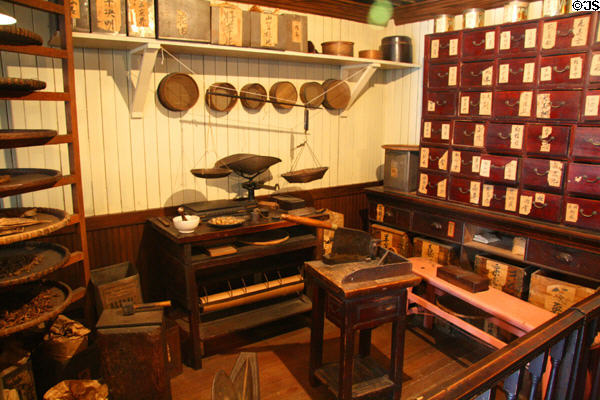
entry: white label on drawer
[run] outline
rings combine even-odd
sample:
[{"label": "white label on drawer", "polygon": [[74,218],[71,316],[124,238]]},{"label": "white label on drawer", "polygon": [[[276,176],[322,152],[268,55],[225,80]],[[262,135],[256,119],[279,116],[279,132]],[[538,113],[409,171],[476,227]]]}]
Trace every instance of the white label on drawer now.
[{"label": "white label on drawer", "polygon": [[542,37],[542,49],[552,49],[555,45],[556,34],[557,26],[557,22],[555,21],[553,22],[548,22],[544,23]]},{"label": "white label on drawer", "polygon": [[463,114],[468,114],[469,112],[469,96],[462,96],[461,98],[460,113]]},{"label": "white label on drawer", "polygon": [[508,83],[509,79],[509,64],[501,64],[499,67],[499,74],[498,83]]},{"label": "white label on drawer", "polygon": [[565,221],[575,223],[578,221],[579,209],[579,205],[575,203],[567,203],[566,209],[565,220]]},{"label": "white label on drawer", "polygon": [[457,80],[457,66],[450,66],[448,72],[448,86],[456,86]]},{"label": "white label on drawer", "polygon": [[501,290],[507,281],[507,277],[509,266],[493,260],[487,259],[485,268],[487,269],[487,275],[490,280],[490,286]]},{"label": "white label on drawer", "polygon": [[550,66],[546,66],[541,68],[540,79],[542,81],[551,81],[552,79],[552,67]]},{"label": "white label on drawer", "polygon": [[511,37],[511,32],[509,31],[502,31],[500,37],[500,50],[506,50],[510,49]]},{"label": "white label on drawer", "polygon": [[493,50],[495,46],[495,31],[490,31],[485,33],[485,50]]},{"label": "white label on drawer", "polygon": [[541,205],[545,204],[545,194],[543,193],[535,193],[534,203],[536,204],[540,204]]},{"label": "white label on drawer", "polygon": [[423,194],[427,194],[428,179],[428,175],[426,174],[421,173],[420,176],[419,187],[418,191]]},{"label": "white label on drawer", "polygon": [[530,91],[525,91],[520,94],[519,103],[519,110],[518,115],[522,117],[527,117],[531,115],[532,96],[532,92]]},{"label": "white label on drawer", "polygon": [[532,83],[534,78],[535,63],[531,62],[531,63],[524,63],[523,79],[523,83]]},{"label": "white label on drawer", "polygon": [[551,112],[551,101],[549,93],[543,93],[537,95],[537,113],[536,113],[538,118],[550,118]]},{"label": "white label on drawer", "polygon": [[518,189],[514,188],[507,188],[506,190],[505,201],[505,210],[515,212],[517,209],[517,203]]},{"label": "white label on drawer", "polygon": [[474,141],[474,146],[477,147],[482,147],[484,146],[484,142],[485,126],[482,124],[476,124],[475,128]]},{"label": "white label on drawer", "polygon": [[542,140],[541,143],[540,148],[540,152],[544,152],[546,153],[550,152],[551,148],[551,142],[550,142],[546,140]]},{"label": "white label on drawer", "polygon": [[430,121],[426,121],[424,122],[423,133],[423,137],[426,138],[431,138],[431,123]]},{"label": "white label on drawer", "polygon": [[448,151],[445,151],[438,161],[438,169],[441,170],[447,170],[448,155]]},{"label": "white label on drawer", "polygon": [[518,149],[518,150],[522,149],[523,137],[524,126],[522,125],[512,125],[511,130],[511,137],[510,148],[513,149]]},{"label": "white label on drawer", "polygon": [[562,162],[556,161],[549,161],[549,170],[548,174],[547,179],[549,186],[554,187],[560,187],[561,185],[562,172],[563,166]]},{"label": "white label on drawer", "polygon": [[385,206],[382,204],[377,204],[376,211],[376,220],[379,222],[383,222],[384,217],[385,213]]},{"label": "white label on drawer", "polygon": [[600,102],[600,95],[587,95],[586,98],[584,114],[586,116],[597,116]]},{"label": "white label on drawer", "polygon": [[429,148],[423,147],[425,148],[421,148],[420,161],[420,167],[423,168],[428,168],[429,158]]},{"label": "white label on drawer", "polygon": [[480,191],[481,183],[477,181],[471,181],[470,184],[470,203],[474,204],[478,204],[479,202]]},{"label": "white label on drawer", "polygon": [[[485,92],[480,94],[479,113],[479,115],[486,116],[491,116],[492,102],[492,93],[490,92]],[[490,83],[491,81],[491,76],[490,78]]]},{"label": "white label on drawer", "polygon": [[582,75],[583,60],[582,57],[572,57],[570,60],[570,68],[569,79],[581,79]]},{"label": "white label on drawer", "polygon": [[487,207],[489,207],[492,199],[494,195],[494,185],[485,184],[483,185],[482,196],[482,206]]},{"label": "white label on drawer", "polygon": [[483,177],[485,177],[489,178],[490,174],[491,160],[487,159],[483,159],[485,160],[481,160],[480,165],[479,175]]},{"label": "white label on drawer", "polygon": [[482,75],[482,86],[491,86],[492,84],[493,66],[491,66],[483,70]]},{"label": "white label on drawer", "polygon": [[575,303],[576,289],[575,287],[558,284],[553,285],[548,285],[546,288],[546,295],[544,299],[544,308],[554,313],[560,313],[566,310]]},{"label": "white label on drawer", "polygon": [[455,233],[455,222],[453,221],[448,221],[448,225],[447,234],[448,237],[454,237]]},{"label": "white label on drawer", "polygon": [[428,100],[427,107],[427,111],[429,112],[433,112],[435,111],[435,107],[436,105],[434,101]]},{"label": "white label on drawer", "polygon": [[458,54],[458,39],[454,38],[456,39],[451,39],[449,42],[449,56],[454,56]]},{"label": "white label on drawer", "polygon": [[451,168],[451,172],[458,173],[460,172],[461,168],[461,155],[460,151],[453,151],[452,153]]},{"label": "white label on drawer", "polygon": [[543,126],[542,131],[542,135],[541,133],[542,139],[545,139],[549,137],[552,133],[553,127],[551,126]]},{"label": "white label on drawer", "polygon": [[471,169],[472,173],[478,173],[480,172],[481,164],[481,156],[473,156],[472,159],[472,164]]},{"label": "white label on drawer", "polygon": [[439,56],[439,40],[437,39],[431,41],[431,58],[438,58]]},{"label": "white label on drawer", "polygon": [[[600,76],[600,54],[594,54],[592,58],[590,69],[590,75],[593,76]],[[600,28],[599,31],[600,33]]]},{"label": "white label on drawer", "polygon": [[518,162],[517,160],[513,160],[509,162],[504,166],[504,179],[506,180],[515,181],[516,179]]},{"label": "white label on drawer", "polygon": [[536,35],[537,29],[535,28],[529,28],[531,29],[526,29],[525,33],[524,48],[534,48],[536,45]]},{"label": "white label on drawer", "polygon": [[398,162],[394,160],[393,159],[390,163],[390,176],[393,178],[397,178],[398,176],[399,169]]},{"label": "white label on drawer", "polygon": [[446,191],[447,181],[448,180],[444,179],[437,183],[437,197],[445,198],[446,196]]},{"label": "white label on drawer", "polygon": [[521,195],[520,197],[519,208],[519,214],[524,215],[529,215],[531,211],[533,201],[532,196]]},{"label": "white label on drawer", "polygon": [[573,47],[580,46],[584,46],[587,42],[589,22],[590,16],[575,18],[573,22],[573,37],[571,41],[571,46]]},{"label": "white label on drawer", "polygon": [[442,131],[441,136],[442,140],[449,140],[450,130],[450,124],[445,123],[443,124],[442,125]]}]

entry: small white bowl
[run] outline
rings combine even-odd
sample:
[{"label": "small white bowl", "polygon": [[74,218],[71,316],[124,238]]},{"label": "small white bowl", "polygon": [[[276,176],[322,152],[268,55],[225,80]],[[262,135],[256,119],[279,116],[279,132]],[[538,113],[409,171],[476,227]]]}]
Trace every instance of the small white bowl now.
[{"label": "small white bowl", "polygon": [[199,216],[193,215],[186,215],[186,221],[183,221],[181,216],[177,216],[173,218],[173,223],[176,229],[181,233],[193,233],[195,229],[199,224],[200,220]]}]

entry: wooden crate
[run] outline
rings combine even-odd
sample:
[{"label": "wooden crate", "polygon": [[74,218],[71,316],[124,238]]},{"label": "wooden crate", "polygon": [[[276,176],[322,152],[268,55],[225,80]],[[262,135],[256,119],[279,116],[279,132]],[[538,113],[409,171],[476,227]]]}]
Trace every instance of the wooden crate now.
[{"label": "wooden crate", "polygon": [[118,35],[126,35],[126,0],[90,0],[91,30],[94,33],[104,33]]},{"label": "wooden crate", "polygon": [[529,302],[552,312],[557,313],[561,313],[577,302],[593,294],[596,291],[590,286],[597,287],[596,286],[584,280],[544,270],[538,270],[531,275],[529,294]]},{"label": "wooden crate", "polygon": [[251,40],[251,25],[250,12],[242,10],[238,7],[227,4],[221,4],[223,5],[211,6],[211,44],[250,47]]},{"label": "wooden crate", "polygon": [[127,28],[128,36],[154,38],[156,37],[155,22],[155,11],[154,0],[127,0]]},{"label": "wooden crate", "polygon": [[254,48],[259,48],[276,49],[281,50],[285,49],[285,37],[286,39],[284,20],[280,15],[274,13],[266,12],[251,11],[250,14],[251,28],[250,45]]},{"label": "wooden crate", "polygon": [[412,253],[412,247],[410,238],[405,232],[377,224],[371,224],[371,236],[382,241],[378,245],[384,248],[392,250],[394,252],[405,257],[410,257]]},{"label": "wooden crate", "polygon": [[142,298],[140,280],[139,275],[135,267],[130,262],[126,262],[104,267],[98,268],[91,271],[91,281],[94,288],[94,295],[96,299],[96,308],[99,315],[104,309],[111,308],[120,308],[126,302],[132,302],[136,304],[142,303]]},{"label": "wooden crate", "polygon": [[422,257],[427,258],[441,265],[458,264],[456,252],[454,246],[444,244],[423,238],[418,237],[413,239],[413,257]]},{"label": "wooden crate", "polygon": [[529,271],[524,268],[495,260],[481,255],[475,255],[474,271],[483,276],[487,276],[490,280],[490,286],[503,291],[516,297],[522,298],[526,295],[527,281]]},{"label": "wooden crate", "polygon": [[211,37],[210,26],[210,7],[209,2],[202,0],[157,0],[156,3],[158,19],[157,22],[157,35],[159,39],[171,39],[202,42],[210,42]]},{"label": "wooden crate", "polygon": [[307,16],[303,16],[292,14],[284,14],[280,16],[280,26],[284,27],[281,31],[283,36],[282,41],[285,50],[303,52],[308,52],[307,25]]}]

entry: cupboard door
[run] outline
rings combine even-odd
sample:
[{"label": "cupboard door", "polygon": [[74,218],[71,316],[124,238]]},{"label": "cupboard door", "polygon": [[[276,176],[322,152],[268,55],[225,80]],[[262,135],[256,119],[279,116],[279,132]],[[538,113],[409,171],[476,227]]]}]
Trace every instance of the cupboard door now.
[{"label": "cupboard door", "polygon": [[483,62],[461,63],[460,85],[462,89],[481,88],[492,87],[494,80],[494,61],[487,61]]},{"label": "cupboard door", "polygon": [[571,127],[566,126],[535,124],[528,124],[526,127],[526,150],[528,154],[532,154],[543,155],[562,158],[566,157],[569,144],[569,139]]},{"label": "cupboard door", "polygon": [[500,57],[507,56],[521,56],[536,53],[538,38],[537,30],[538,22],[521,22],[516,24],[508,24],[500,26],[499,35],[498,53]]},{"label": "cupboard door", "polygon": [[448,197],[448,199],[454,201],[475,206],[480,204],[482,181],[467,179],[456,177],[450,177],[450,187]]},{"label": "cupboard door", "polygon": [[503,60],[501,59],[497,61],[498,66],[497,71],[496,87],[500,89],[525,89],[534,87],[537,81],[536,64],[536,58],[521,58],[519,59],[509,59]]},{"label": "cupboard door", "polygon": [[541,58],[538,73],[540,87],[549,87],[582,86],[584,82],[586,61],[586,53],[579,53],[568,55],[545,56]]},{"label": "cupboard door", "polygon": [[493,57],[496,52],[496,33],[495,28],[485,28],[466,31],[463,32],[462,55],[463,59],[482,59]]},{"label": "cupboard door", "polygon": [[571,197],[567,197],[566,202],[564,216],[564,222],[565,224],[587,229],[600,230],[600,201]]},{"label": "cupboard door", "polygon": [[426,54],[432,63],[445,62],[457,59],[460,43],[460,34],[456,32],[430,36],[426,48]]},{"label": "cupboard door", "polygon": [[578,49],[584,49],[587,45],[590,31],[591,15],[578,16],[562,17],[550,20],[546,20],[543,24],[541,38],[541,49],[542,53],[547,52],[551,52],[568,51]]},{"label": "cupboard door", "polygon": [[481,159],[481,153],[478,152],[468,151],[453,150],[451,154],[450,169],[450,174],[472,178],[479,177],[479,170]]},{"label": "cupboard door", "polygon": [[513,214],[517,213],[518,197],[518,188],[509,187],[502,185],[496,185],[489,183],[483,183],[481,191],[481,206],[496,211]]},{"label": "cupboard door", "polygon": [[531,119],[535,114],[535,105],[533,101],[534,95],[533,91],[503,91],[495,93],[493,108],[494,110],[494,117],[500,119]]},{"label": "cupboard door", "polygon": [[547,192],[561,193],[566,169],[566,163],[559,161],[531,158],[523,159],[523,168],[521,182],[522,180],[524,186],[535,189],[541,190]]},{"label": "cupboard door", "polygon": [[493,99],[492,92],[461,92],[459,98],[459,115],[463,117],[476,117],[489,118],[492,114],[492,105]]},{"label": "cupboard door", "polygon": [[591,161],[595,162],[600,161],[600,130],[596,127],[577,126],[575,129],[572,147],[572,153],[573,159],[580,161]]},{"label": "cupboard door", "polygon": [[423,127],[421,137],[421,143],[427,144],[446,145],[450,144],[451,138],[451,121],[439,121],[433,120],[427,121],[426,119],[423,123]]},{"label": "cupboard door", "polygon": [[421,147],[420,152],[420,167],[423,169],[431,169],[429,170],[444,172],[448,170],[449,153],[447,149],[443,149],[430,147]]},{"label": "cupboard door", "polygon": [[427,84],[429,88],[438,89],[447,89],[457,87],[459,81],[458,74],[459,72],[457,64],[443,64],[435,65],[429,65],[428,78]]},{"label": "cupboard door", "polygon": [[578,194],[587,196],[600,197],[600,165],[571,163],[569,166],[568,176],[566,189],[569,194]]},{"label": "cupboard door", "polygon": [[486,124],[480,122],[458,121],[454,121],[453,138],[453,145],[482,149],[484,146],[486,131]]},{"label": "cupboard door", "polygon": [[452,92],[441,92],[427,91],[424,97],[424,115],[429,116],[456,116],[456,93]]},{"label": "cupboard door", "polygon": [[508,184],[514,184],[518,182],[519,176],[520,159],[516,157],[499,156],[486,154],[487,155],[482,155],[479,175],[484,181]]},{"label": "cupboard door", "polygon": [[562,218],[562,196],[558,195],[541,192],[536,192],[525,190],[520,190],[518,213],[520,216],[537,219],[550,222],[559,223]]},{"label": "cupboard door", "polygon": [[485,138],[485,148],[487,152],[492,153],[523,154],[524,140],[525,124],[512,124],[490,123],[487,130],[487,134]]},{"label": "cupboard door", "polygon": [[581,91],[539,91],[536,96],[536,118],[541,119],[566,120],[577,121],[579,117],[579,112],[581,96]]},{"label": "cupboard door", "polygon": [[419,183],[418,194],[421,195],[445,200],[447,197],[447,186],[448,182],[447,175],[443,174],[439,174],[421,171],[419,177]]}]

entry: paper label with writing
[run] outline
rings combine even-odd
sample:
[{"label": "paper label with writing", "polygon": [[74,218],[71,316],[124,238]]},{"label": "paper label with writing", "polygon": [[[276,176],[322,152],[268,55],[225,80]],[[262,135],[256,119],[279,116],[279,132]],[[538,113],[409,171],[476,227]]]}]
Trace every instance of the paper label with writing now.
[{"label": "paper label with writing", "polygon": [[513,160],[509,162],[504,166],[504,180],[515,181],[516,179],[518,163],[518,161],[517,160]]},{"label": "paper label with writing", "polygon": [[552,187],[561,187],[561,182],[563,166],[562,162],[556,161],[549,161],[549,171],[547,177],[548,184]]},{"label": "paper label with writing", "polygon": [[578,221],[579,209],[579,204],[573,203],[567,203],[566,210],[565,221],[575,223]]},{"label": "paper label with writing", "polygon": [[448,225],[447,234],[448,237],[454,237],[455,231],[455,222],[453,221],[448,221]]},{"label": "paper label with writing", "polygon": [[429,158],[429,148],[423,147],[425,148],[421,148],[420,161],[420,167],[423,168],[428,168]]},{"label": "paper label with writing", "polygon": [[[492,93],[490,92],[485,92],[480,94],[479,111],[479,115],[486,116],[491,116],[492,102]],[[491,81],[491,76],[490,79]]]},{"label": "paper label with writing", "polygon": [[418,191],[423,194],[427,194],[428,179],[428,175],[426,174],[421,173],[420,176],[419,187]]},{"label": "paper label with writing", "polygon": [[509,79],[509,64],[501,64],[499,67],[499,72],[498,83],[508,83]]},{"label": "paper label with writing", "polygon": [[441,139],[444,140],[449,140],[450,130],[450,124],[444,123],[442,126]]},{"label": "paper label with writing", "polygon": [[390,164],[390,175],[392,178],[396,178],[398,177],[399,167],[397,162],[395,161],[391,161]]},{"label": "paper label with writing", "polygon": [[484,140],[485,126],[482,124],[476,124],[475,128],[474,141],[474,146],[477,147],[483,147],[484,145]]},{"label": "paper label with writing", "polygon": [[438,58],[439,56],[439,40],[437,39],[431,41],[431,58]]},{"label": "paper label with writing", "polygon": [[508,188],[506,189],[505,202],[505,211],[509,211],[516,212],[517,210],[517,203],[518,189],[514,188]]},{"label": "paper label with writing", "polygon": [[485,50],[493,50],[495,46],[495,31],[490,31],[485,33]]},{"label": "paper label with writing", "polygon": [[457,67],[455,66],[450,66],[448,72],[448,86],[456,86],[457,80]]},{"label": "paper label with writing", "polygon": [[428,112],[434,112],[435,110],[435,102],[430,100],[428,100],[427,107]]},{"label": "paper label with writing", "polygon": [[518,115],[522,117],[528,117],[531,115],[532,97],[533,93],[530,91],[524,91],[526,92],[521,92],[519,100],[519,108]]},{"label": "paper label with writing", "polygon": [[493,66],[491,66],[482,71],[482,86],[491,86],[492,84]]},{"label": "paper label with writing", "polygon": [[543,93],[537,95],[537,111],[536,113],[538,118],[550,118],[551,114],[551,101],[549,93]]},{"label": "paper label with writing", "polygon": [[224,7],[219,7],[219,37],[218,44],[225,45],[242,46],[242,31],[243,14],[241,9],[222,6]]},{"label": "paper label with writing", "polygon": [[149,14],[149,0],[129,0],[127,4],[129,14],[130,22],[130,27],[144,28],[148,28],[150,23]]},{"label": "paper label with writing", "polygon": [[189,30],[189,23],[190,17],[186,11],[185,10],[177,9],[176,12],[176,25],[177,33],[181,36],[185,36],[188,34]]},{"label": "paper label with writing", "polygon": [[599,107],[600,101],[600,95],[587,95],[586,98],[584,113],[585,116],[597,116],[598,114]]},{"label": "paper label with writing", "polygon": [[600,76],[600,54],[594,54],[591,61],[590,71],[590,75],[593,76]]},{"label": "paper label with writing", "polygon": [[553,285],[546,286],[546,295],[544,299],[544,308],[554,313],[560,313],[566,310],[575,303],[576,289],[575,287],[558,284]]},{"label": "paper label with writing", "polygon": [[542,135],[541,133],[542,139],[545,139],[549,137],[552,133],[553,127],[551,126],[543,126],[542,129]]},{"label": "paper label with writing", "polygon": [[544,23],[543,27],[542,38],[542,49],[552,49],[555,45],[556,34],[557,26],[557,22],[556,21],[552,22],[548,22]]},{"label": "paper label with writing", "polygon": [[531,62],[532,63],[525,63],[523,69],[523,83],[532,83],[534,78],[534,75],[535,63]]},{"label": "paper label with writing", "polygon": [[534,202],[534,203],[539,204],[545,204],[545,194],[543,193],[535,193]]},{"label": "paper label with writing", "polygon": [[481,164],[481,156],[473,156],[472,159],[471,172],[474,173],[478,173],[480,172]]},{"label": "paper label with writing", "polygon": [[537,29],[535,28],[529,28],[531,29],[526,29],[525,34],[524,44],[524,48],[534,48],[536,45],[536,35]]},{"label": "paper label with writing", "polygon": [[489,207],[492,199],[494,195],[494,185],[485,184],[483,185],[482,194],[482,198],[481,205],[485,207]]},{"label": "paper label with writing", "polygon": [[383,220],[385,213],[385,208],[383,204],[377,204],[376,211],[376,221],[381,222],[383,222]]},{"label": "paper label with writing", "polygon": [[445,151],[438,161],[438,169],[441,170],[447,170],[448,155],[448,151]]},{"label": "paper label with writing", "polygon": [[573,36],[571,42],[572,47],[580,46],[584,46],[587,42],[589,22],[590,16],[575,18],[573,22]]},{"label": "paper label with writing", "polygon": [[542,81],[551,81],[552,79],[552,67],[550,66],[546,66],[541,68],[540,79]]},{"label": "paper label with writing", "polygon": [[518,149],[518,150],[522,149],[523,138],[524,126],[522,125],[512,125],[511,130],[511,135],[510,148],[513,149]]},{"label": "paper label with writing", "polygon": [[79,19],[80,17],[80,5],[79,0],[69,0],[70,4],[71,18],[74,19]]},{"label": "paper label with writing", "polygon": [[278,41],[278,16],[274,14],[264,12],[260,14],[260,42],[262,47],[272,47],[277,45]]},{"label": "paper label with writing", "polygon": [[454,56],[458,54],[458,39],[451,39],[449,42],[449,56]]},{"label": "paper label with writing", "polygon": [[98,27],[104,31],[118,33],[120,30],[122,21],[121,8],[121,0],[96,0],[96,14]]},{"label": "paper label with writing", "polygon": [[468,114],[469,112],[469,96],[462,96],[461,98],[460,113],[463,114]]},{"label": "paper label with writing", "polygon": [[444,198],[446,197],[446,193],[447,179],[444,179],[437,183],[437,197]]},{"label": "paper label with writing", "polygon": [[291,29],[292,27],[291,38],[293,43],[300,43],[302,42],[303,34],[303,25],[301,20],[294,20],[293,19]]},{"label": "paper label with writing", "polygon": [[511,32],[509,31],[503,31],[500,36],[500,50],[506,50],[510,49],[511,36]]},{"label": "paper label with writing", "polygon": [[461,155],[460,151],[452,151],[451,168],[451,172],[458,173],[460,172],[461,168]]},{"label": "paper label with writing", "polygon": [[478,181],[471,181],[470,184],[470,203],[474,204],[478,204],[479,202],[481,183]]},{"label": "paper label with writing", "polygon": [[491,160],[487,159],[483,159],[485,160],[481,160],[480,165],[479,175],[483,177],[489,178],[490,174]]},{"label": "paper label with writing", "polygon": [[533,202],[533,200],[532,196],[522,195],[520,196],[519,209],[519,214],[524,215],[529,215],[531,211]]},{"label": "paper label with writing", "polygon": [[544,152],[546,153],[550,152],[551,148],[551,142],[546,140],[542,140],[541,143],[540,148],[540,152]]},{"label": "paper label with writing", "polygon": [[433,243],[426,241],[422,241],[421,257],[426,258],[432,260],[436,262],[438,261],[438,258],[440,246],[434,243]]},{"label": "paper label with writing", "polygon": [[423,137],[426,138],[431,138],[431,123],[430,121],[426,121],[424,122],[423,133]]},{"label": "paper label with writing", "polygon": [[501,290],[507,281],[508,265],[492,260],[486,259],[486,268],[488,272],[487,276],[490,280],[490,286]]},{"label": "paper label with writing", "polygon": [[572,57],[570,60],[569,79],[581,79],[582,75],[583,61],[582,57]]}]

